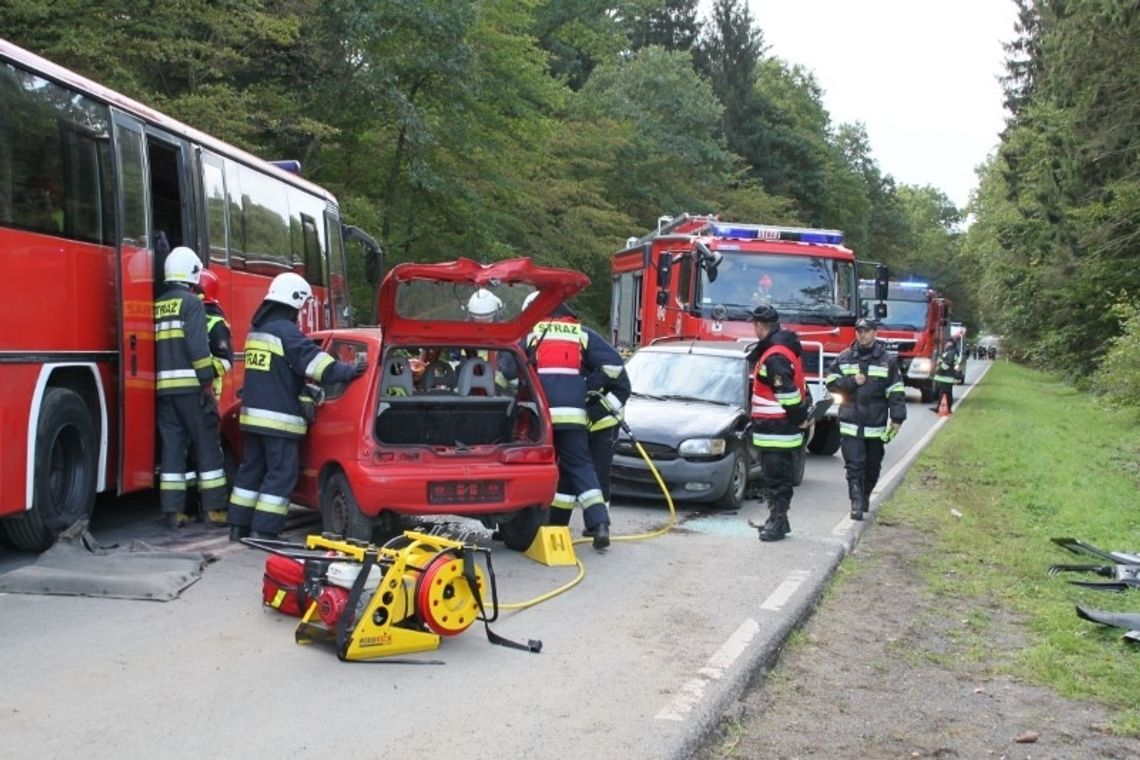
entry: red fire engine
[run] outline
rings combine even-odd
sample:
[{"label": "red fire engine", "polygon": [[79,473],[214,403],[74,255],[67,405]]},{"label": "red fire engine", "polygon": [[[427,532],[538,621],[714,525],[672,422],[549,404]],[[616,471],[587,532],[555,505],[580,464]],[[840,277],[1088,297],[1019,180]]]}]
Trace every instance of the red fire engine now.
[{"label": "red fire engine", "polygon": [[[891,281],[888,285],[887,298],[880,303],[885,304],[885,316],[881,316],[878,337],[891,350],[897,353],[905,384],[920,391],[923,403],[932,401],[935,395],[933,380],[934,368],[945,341],[952,336],[949,320],[951,303],[925,282]],[[866,304],[874,298],[875,281],[861,280],[860,294]]]},{"label": "red fire engine", "polygon": [[[796,332],[804,346],[803,366],[815,399],[827,394],[822,377],[830,360],[854,341],[854,324],[860,311],[855,253],[843,245],[843,234],[838,231],[723,222],[714,216],[685,214],[675,218],[662,217],[656,230],[640,238],[632,238],[611,260],[613,283],[611,310],[613,344],[628,351],[664,338],[756,340],[748,315],[755,306],[765,303],[778,309],[783,326]],[[835,407],[817,423],[807,449],[818,454],[833,454],[840,444]],[[886,283],[885,267],[876,276]]]},{"label": "red fire engine", "polygon": [[[11,543],[24,550],[43,550],[71,522],[89,515],[97,492],[123,493],[152,488],[155,481],[155,374],[153,306],[166,252],[181,244],[192,247],[221,281],[220,301],[231,323],[234,347],[242,347],[250,320],[274,275],[294,271],[312,283],[316,299],[301,318],[306,330],[346,325],[349,316],[344,243],[350,236],[375,249],[375,243],[356,229],[342,228],[335,199],[324,189],[0,39],[0,216],[0,247],[6,263],[0,293],[7,320],[0,342],[0,435],[0,526]],[[233,378],[226,378],[223,406],[232,401],[243,367],[238,355]]]}]

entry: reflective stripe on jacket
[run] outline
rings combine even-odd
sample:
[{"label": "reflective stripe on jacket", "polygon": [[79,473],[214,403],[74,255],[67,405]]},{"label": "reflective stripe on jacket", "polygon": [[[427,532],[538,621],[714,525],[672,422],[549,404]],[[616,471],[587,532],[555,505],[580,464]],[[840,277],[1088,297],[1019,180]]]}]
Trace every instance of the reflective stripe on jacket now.
[{"label": "reflective stripe on jacket", "polygon": [[158,396],[196,393],[213,380],[214,373],[207,335],[205,311],[201,301],[185,287],[173,285],[154,303],[156,370],[156,389]]}]

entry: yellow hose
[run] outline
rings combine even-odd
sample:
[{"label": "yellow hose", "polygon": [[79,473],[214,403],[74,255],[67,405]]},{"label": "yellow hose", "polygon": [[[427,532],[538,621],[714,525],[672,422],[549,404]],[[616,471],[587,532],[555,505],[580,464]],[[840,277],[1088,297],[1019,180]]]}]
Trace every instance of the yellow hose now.
[{"label": "yellow hose", "polygon": [[[623,423],[623,426],[640,454],[650,469],[665,498],[669,508],[669,522],[662,527],[646,533],[611,537],[613,541],[625,541],[644,540],[657,537],[666,533],[676,525],[676,516],[674,503],[668,490],[656,467],[640,443]],[[575,557],[578,573],[576,577],[561,587],[524,602],[498,604],[499,610],[522,610],[548,600],[574,587],[584,578],[585,568],[581,560]],[[591,538],[586,537],[572,540],[573,545],[591,542]]]}]

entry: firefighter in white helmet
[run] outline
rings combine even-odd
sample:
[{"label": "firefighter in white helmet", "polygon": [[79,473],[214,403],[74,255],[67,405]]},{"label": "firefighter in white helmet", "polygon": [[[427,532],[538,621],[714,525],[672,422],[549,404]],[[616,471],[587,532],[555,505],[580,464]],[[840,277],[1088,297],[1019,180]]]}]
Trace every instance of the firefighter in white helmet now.
[{"label": "firefighter in white helmet", "polygon": [[243,438],[243,460],[234,481],[229,503],[230,539],[235,541],[252,534],[256,538],[276,538],[284,527],[291,495],[298,477],[299,447],[309,425],[301,399],[307,383],[326,384],[351,381],[364,373],[368,364],[362,358],[355,365],[338,361],[318,348],[297,326],[299,311],[312,296],[311,288],[304,278],[294,273],[284,273],[273,279],[263,302],[255,313],[244,346],[245,369],[240,422]]},{"label": "firefighter in white helmet", "polygon": [[[212,389],[215,373],[207,335],[207,318],[203,304],[191,289],[198,286],[203,266],[195,251],[180,245],[167,254],[164,264],[164,278],[167,288],[154,304],[157,381],[157,424],[161,448],[160,475],[160,504],[167,526],[176,530],[186,522],[185,508],[188,482],[196,479],[203,508],[214,522],[225,523],[225,488],[224,461],[220,445],[220,415]],[[187,451],[193,452],[197,472],[187,476]]]},{"label": "firefighter in white helmet", "polygon": [[473,321],[480,322],[492,322],[496,320],[503,310],[503,301],[492,292],[484,288],[480,288],[468,299],[467,306],[468,314]]}]

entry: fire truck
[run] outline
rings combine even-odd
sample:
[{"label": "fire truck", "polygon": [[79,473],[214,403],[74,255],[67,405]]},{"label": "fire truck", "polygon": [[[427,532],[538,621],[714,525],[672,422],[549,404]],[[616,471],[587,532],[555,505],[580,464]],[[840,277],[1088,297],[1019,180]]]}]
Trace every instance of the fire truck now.
[{"label": "fire truck", "polygon": [[[888,349],[897,353],[905,384],[919,390],[923,402],[931,402],[935,396],[933,376],[938,356],[946,340],[953,337],[949,320],[952,303],[926,282],[914,281],[889,281],[886,299],[881,300],[874,314],[881,323],[877,338],[885,343]],[[875,282],[871,280],[860,280],[860,294],[865,305],[875,298]]]},{"label": "fire truck", "polygon": [[[725,222],[713,215],[685,215],[659,218],[657,229],[644,236],[631,238],[611,259],[613,286],[611,304],[612,343],[625,353],[662,339],[687,338],[755,341],[750,312],[761,303],[773,306],[780,313],[782,326],[798,333],[804,348],[803,365],[814,400],[828,394],[822,378],[830,361],[854,341],[854,324],[860,311],[855,252],[843,245],[843,235],[840,231]],[[840,448],[836,406],[817,422],[807,447],[812,453],[830,455]],[[875,278],[886,286],[886,269],[880,265]]]},{"label": "fire truck", "polygon": [[[91,513],[97,493],[120,494],[154,488],[156,467],[154,300],[161,293],[164,256],[177,245],[191,246],[221,283],[220,301],[230,321],[234,348],[242,347],[251,318],[275,275],[293,271],[311,283],[315,298],[300,314],[306,331],[350,324],[345,243],[355,239],[378,261],[379,249],[368,235],[342,225],[335,197],[279,165],[266,162],[16,46],[0,38],[0,216],[0,244],[5,266],[0,293],[8,318],[0,340],[0,435],[0,531],[15,547],[33,552],[48,547],[62,530]],[[231,404],[244,367],[240,352],[225,382],[221,406]]]}]

